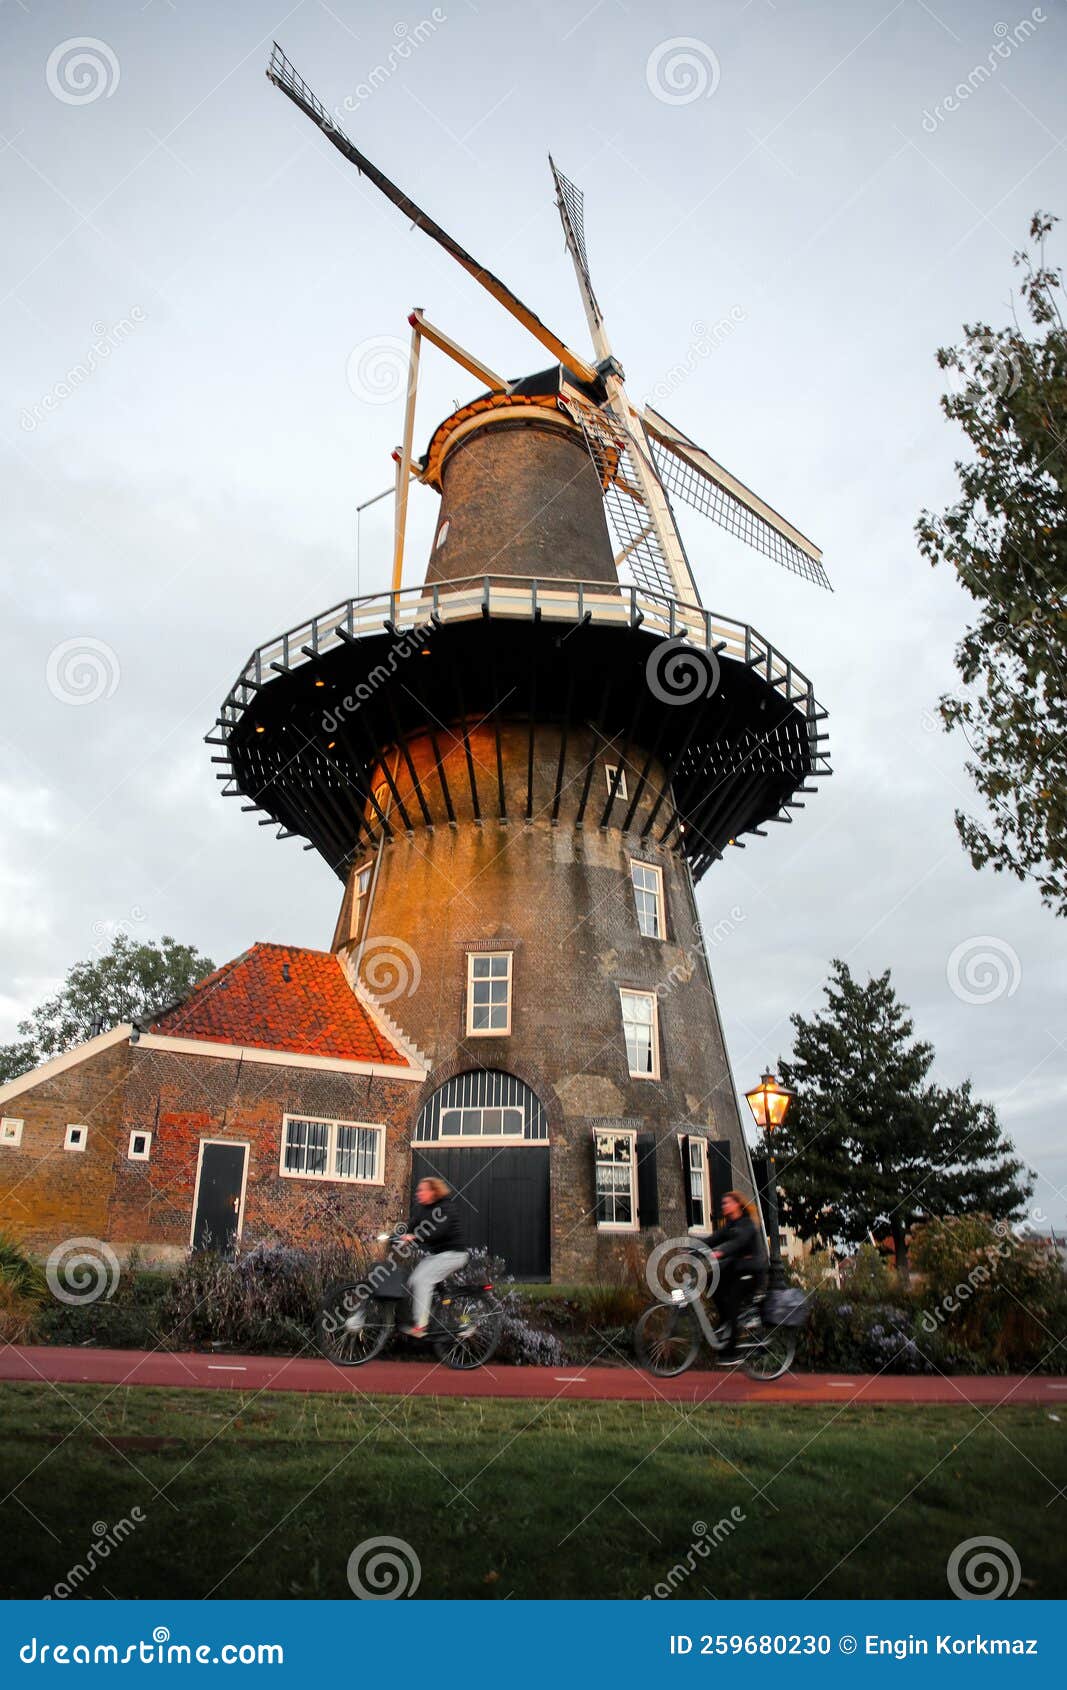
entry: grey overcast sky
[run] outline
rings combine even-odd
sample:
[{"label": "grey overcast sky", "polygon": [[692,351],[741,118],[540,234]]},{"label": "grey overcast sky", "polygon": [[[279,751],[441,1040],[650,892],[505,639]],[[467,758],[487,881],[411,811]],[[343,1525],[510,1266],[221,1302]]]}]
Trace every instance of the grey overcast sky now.
[{"label": "grey overcast sky", "polygon": [[[914,517],[952,500],[958,439],[939,411],[935,351],[968,321],[1008,319],[1016,250],[1036,207],[1066,214],[1063,0],[851,0],[838,3],[444,0],[442,6],[236,0],[6,0],[0,13],[5,88],[0,143],[4,553],[0,744],[0,1039],[67,970],[120,928],[194,942],[221,962],[257,939],[328,946],[341,888],[323,863],[220,800],[203,733],[251,647],[324,607],[388,581],[389,503],[364,515],[357,566],[355,506],[389,484],[403,410],[394,371],[414,304],[509,375],[543,367],[546,355],[460,271],[375,194],[262,75],[273,36],[362,148],[565,336],[584,347],[584,327],[553,204],[546,151],[585,189],[587,242],[598,292],[634,397],[654,395],[663,411],[822,545],[837,593],[825,595],[693,518],[683,524],[705,604],[758,627],[814,678],[830,714],[835,775],[802,812],[711,871],[699,891],[733,1064],[742,1087],[790,1045],[789,1013],[815,1010],[834,954],[864,975],[889,967],[947,1082],[972,1076],[1039,1175],[1033,1207],[1056,1226],[1067,1220],[1065,934],[1028,885],[972,871],[955,838],[953,808],[974,807],[960,747],[934,724],[969,601],[916,555]],[[417,429],[420,450],[437,420],[476,389],[451,363],[427,355]],[[424,557],[436,496],[417,489],[411,577]]]}]

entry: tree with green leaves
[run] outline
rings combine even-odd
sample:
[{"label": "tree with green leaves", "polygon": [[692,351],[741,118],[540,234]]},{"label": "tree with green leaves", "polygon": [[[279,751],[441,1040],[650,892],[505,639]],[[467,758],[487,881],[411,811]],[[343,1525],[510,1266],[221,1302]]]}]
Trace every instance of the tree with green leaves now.
[{"label": "tree with green leaves", "polygon": [[892,986],[889,970],[861,985],[843,961],[833,961],[825,1009],[808,1020],[796,1014],[793,1058],[780,1064],[784,1082],[796,1095],[775,1140],[778,1178],[785,1195],[784,1218],[804,1238],[836,1239],[853,1246],[880,1232],[892,1235],[898,1269],[906,1279],[908,1230],[920,1217],[982,1214],[998,1220],[1015,1217],[1032,1189],[1032,1179],[1000,1127],[993,1106],[973,1098],[969,1080],[953,1090],[930,1083],[933,1046],[913,1038],[914,1024]]},{"label": "tree with green leaves", "polygon": [[962,689],[939,701],[944,728],[963,732],[972,755],[966,766],[987,808],[982,818],[956,811],[957,832],[976,869],[987,865],[1036,882],[1045,905],[1067,915],[1067,331],[1060,305],[1062,273],[1045,263],[1045,241],[1056,219],[1037,212],[1029,230],[1035,250],[1015,254],[1030,333],[1018,324],[996,330],[983,323],[965,325],[963,345],[938,351],[938,364],[952,374],[953,388],[940,401],[947,417],[961,426],[974,454],[956,466],[962,497],[939,517],[924,510],[916,527],[921,551],[933,564],[948,563],[975,604],[975,615],[955,653]]},{"label": "tree with green leaves", "polygon": [[104,954],[73,964],[59,993],[39,1005],[18,1027],[19,1039],[0,1048],[0,1083],[10,1080],[112,1026],[145,1019],[166,1006],[184,998],[198,981],[214,971],[215,963],[194,948],[165,935],[159,943],[134,943],[128,934],[120,931]]}]

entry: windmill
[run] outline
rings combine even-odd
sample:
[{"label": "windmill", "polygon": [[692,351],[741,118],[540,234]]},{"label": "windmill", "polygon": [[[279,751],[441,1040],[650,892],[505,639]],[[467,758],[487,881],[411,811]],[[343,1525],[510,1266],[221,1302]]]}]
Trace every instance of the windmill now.
[{"label": "windmill", "polygon": [[[617,1260],[615,1233],[707,1227],[731,1186],[753,1184],[693,887],[726,852],[793,818],[828,767],[824,718],[808,676],[756,629],[702,607],[670,503],[677,496],[787,567],[825,585],[817,548],[657,412],[631,403],[589,275],[580,192],[552,164],[560,212],[590,328],[591,354],[577,352],[362,154],[275,46],[267,74],[358,171],[469,273],[552,356],[549,368],[512,380],[414,310],[402,440],[396,450],[392,589],[343,600],[253,650],[225,699],[212,734],[223,792],[323,857],[345,886],[331,948],[424,1060],[430,1077],[415,1120],[398,1097],[385,1158],[395,1184],[434,1174],[463,1193],[473,1237],[524,1277],[602,1278]],[[422,456],[414,456],[415,406],[423,346],[443,352],[484,387],[437,425]],[[411,481],[440,494],[438,521],[422,581],[404,581],[404,542]],[[323,1073],[322,1113],[338,1123],[365,1119],[353,1080]]]},{"label": "windmill", "polygon": [[[275,42],[266,75],[325,134],[330,143],[417,226],[446,251],[558,361],[557,403],[579,426],[602,486],[608,521],[618,549],[614,559],[621,578],[690,606],[700,607],[700,597],[669,498],[672,494],[784,567],[828,589],[819,548],[653,407],[636,408],[627,394],[622,366],[614,355],[591,278],[586,250],[583,193],[550,161],[564,235],[577,278],[593,348],[592,361],[571,349],[503,282],[477,260],[354,146]],[[416,311],[409,318],[412,335],[403,441],[394,455],[397,467],[393,587],[401,587],[409,479],[428,480],[428,465],[415,463],[412,453],[421,341],[427,340],[494,391],[509,395],[517,388]]]}]

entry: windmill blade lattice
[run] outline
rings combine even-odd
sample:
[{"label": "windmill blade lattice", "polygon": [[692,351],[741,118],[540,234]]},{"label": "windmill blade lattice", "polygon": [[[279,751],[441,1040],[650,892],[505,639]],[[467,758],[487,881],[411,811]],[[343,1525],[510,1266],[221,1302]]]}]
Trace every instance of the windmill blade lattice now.
[{"label": "windmill blade lattice", "polygon": [[666,490],[783,567],[828,590],[833,590],[820,560],[822,552],[707,454],[651,409],[646,409],[644,419],[657,469]]},{"label": "windmill blade lattice", "polygon": [[669,566],[660,546],[653,516],[640,492],[640,482],[632,457],[634,448],[622,427],[604,410],[569,393],[559,401],[578,422],[602,487],[609,524],[619,550],[615,559],[622,580],[624,570],[631,582],[642,590],[672,598],[677,597]]}]

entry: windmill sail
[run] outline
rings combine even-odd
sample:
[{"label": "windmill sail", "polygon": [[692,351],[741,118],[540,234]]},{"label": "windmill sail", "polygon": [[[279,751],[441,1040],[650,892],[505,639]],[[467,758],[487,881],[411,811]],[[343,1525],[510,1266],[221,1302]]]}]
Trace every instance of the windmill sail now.
[{"label": "windmill sail", "polygon": [[602,321],[599,305],[592,285],[585,242],[584,221],[584,193],[560,171],[549,154],[549,161],[557,194],[557,201],[567,246],[577,271],[591,330],[595,334]]},{"label": "windmill sail", "polygon": [[349,141],[330,112],[314,94],[278,45],[274,42],[267,77],[321,129],[329,141],[411,221],[433,239],[557,358],[584,380],[595,380],[596,372],[590,364],[572,351],[503,282],[471,255]]},{"label": "windmill sail", "polygon": [[822,565],[822,551],[708,454],[652,408],[646,407],[642,416],[659,473],[667,490],[748,544],[791,571],[828,590],[833,590]]}]

